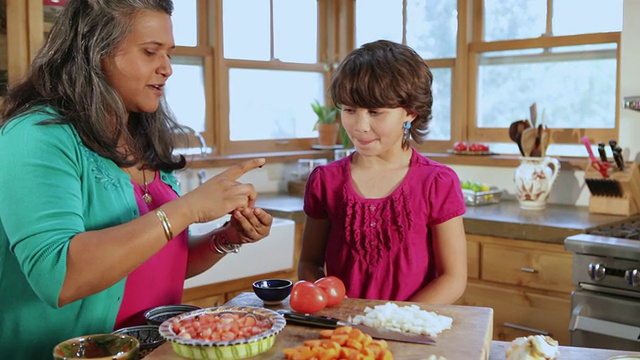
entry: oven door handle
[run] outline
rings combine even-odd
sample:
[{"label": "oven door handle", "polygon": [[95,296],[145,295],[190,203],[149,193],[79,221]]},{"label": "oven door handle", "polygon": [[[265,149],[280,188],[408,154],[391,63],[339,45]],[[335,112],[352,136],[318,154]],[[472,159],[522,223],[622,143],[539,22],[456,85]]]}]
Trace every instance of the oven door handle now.
[{"label": "oven door handle", "polygon": [[640,327],[627,325],[580,315],[581,307],[577,307],[573,312],[570,323],[570,331],[582,330],[590,332],[638,342],[640,342]]}]

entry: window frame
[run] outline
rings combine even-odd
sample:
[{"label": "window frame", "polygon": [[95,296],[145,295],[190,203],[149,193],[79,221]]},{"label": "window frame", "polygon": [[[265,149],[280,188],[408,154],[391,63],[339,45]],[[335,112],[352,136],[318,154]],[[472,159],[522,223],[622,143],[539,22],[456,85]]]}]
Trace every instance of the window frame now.
[{"label": "window frame", "polygon": [[[355,46],[355,0],[317,0],[318,10],[318,58],[324,60],[314,64],[296,64],[277,61],[256,61],[223,59],[222,0],[197,0],[198,41],[196,46],[177,46],[175,56],[198,58],[203,63],[205,107],[205,130],[202,134],[208,145],[214,149],[212,157],[229,156],[254,153],[278,153],[309,151],[316,138],[285,139],[254,141],[229,141],[229,69],[234,68],[247,68],[323,72],[326,88],[335,67]],[[508,132],[505,128],[481,128],[476,126],[479,58],[485,52],[593,44],[615,43],[617,67],[616,74],[616,103],[620,104],[620,62],[621,32],[611,32],[579,35],[545,36],[537,38],[494,41],[483,41],[484,0],[457,0],[458,28],[455,58],[425,59],[431,68],[451,68],[451,139],[447,141],[427,139],[423,144],[412,143],[421,152],[445,155],[455,141],[509,143]],[[8,16],[8,32],[17,36],[8,38],[9,82],[24,73],[44,39],[43,32],[44,26],[42,2],[37,0],[6,0],[8,7],[16,17]],[[582,136],[593,138],[618,138],[620,126],[620,106],[615,107],[615,127],[608,129],[564,129],[552,128],[552,142],[558,144],[579,144]],[[402,1],[404,17],[402,27],[406,27],[406,1]],[[547,33],[551,25],[551,13],[547,12]],[[547,0],[547,7],[551,7],[554,0]],[[403,43],[407,34],[403,30]],[[325,96],[325,102],[331,101]]]},{"label": "window frame", "polygon": [[[258,61],[254,60],[230,59],[224,58],[223,21],[223,7],[222,0],[212,0],[213,4],[212,14],[214,30],[212,36],[214,47],[214,76],[216,80],[213,85],[215,96],[213,118],[207,118],[206,130],[204,135],[207,141],[211,140],[215,145],[215,153],[221,155],[229,155],[251,153],[287,152],[310,149],[317,138],[297,138],[250,141],[230,141],[229,112],[229,73],[232,68],[271,70],[284,70],[318,72],[324,75],[324,87],[328,86],[332,70],[332,65],[337,63],[341,55],[337,49],[346,47],[337,44],[350,44],[346,36],[350,33],[345,27],[345,15],[351,12],[348,1],[317,0],[318,6],[318,62],[310,64],[284,62],[279,60]],[[271,46],[273,56],[273,39]],[[329,54],[335,54],[332,58]],[[320,61],[325,58],[325,62]]]},{"label": "window frame", "polygon": [[[536,38],[510,40],[488,41],[483,41],[484,27],[484,0],[470,0],[468,11],[473,14],[471,21],[473,28],[472,37],[468,47],[468,93],[467,103],[468,111],[467,120],[468,135],[465,140],[472,142],[494,142],[511,143],[506,128],[481,128],[477,126],[477,105],[479,58],[482,53],[498,51],[528,49],[542,49],[555,47],[613,43],[617,44],[616,55],[617,68],[616,73],[616,104],[620,103],[620,56],[621,32],[611,32],[560,36],[546,35]],[[619,116],[620,108],[616,105],[615,112],[615,128],[550,128],[552,141],[556,144],[581,144],[581,138],[585,136],[592,138],[617,138],[619,134]],[[546,34],[551,34],[551,23],[552,11],[547,11],[546,28]],[[553,6],[553,0],[547,0],[547,9]],[[542,58],[546,55],[532,55]]]}]

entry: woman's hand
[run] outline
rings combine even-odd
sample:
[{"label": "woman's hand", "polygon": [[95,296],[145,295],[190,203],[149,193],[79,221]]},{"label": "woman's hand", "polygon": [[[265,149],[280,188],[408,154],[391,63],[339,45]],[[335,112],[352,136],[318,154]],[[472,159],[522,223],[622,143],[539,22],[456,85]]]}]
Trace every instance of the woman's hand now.
[{"label": "woman's hand", "polygon": [[230,224],[230,228],[228,234],[230,243],[243,244],[255,242],[269,235],[273,220],[272,216],[260,208],[246,208],[241,210],[237,210],[232,213]]},{"label": "woman's hand", "polygon": [[[236,180],[246,173],[265,164],[266,161],[263,157],[242,162],[229,168],[225,171],[213,177],[193,190],[185,194],[182,198],[186,203],[188,207],[193,214],[194,222],[202,223],[217,219],[234,211],[253,207],[257,194],[252,184],[244,184]],[[269,220],[269,229],[271,223]]]}]

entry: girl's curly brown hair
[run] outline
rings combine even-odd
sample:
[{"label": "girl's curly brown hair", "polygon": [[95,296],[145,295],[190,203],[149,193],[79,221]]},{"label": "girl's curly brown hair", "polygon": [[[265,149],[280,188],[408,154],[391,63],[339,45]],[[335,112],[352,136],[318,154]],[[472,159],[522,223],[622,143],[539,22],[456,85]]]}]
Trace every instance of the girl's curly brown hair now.
[{"label": "girl's curly brown hair", "polygon": [[411,47],[386,40],[379,40],[365,44],[351,52],[342,62],[333,75],[329,86],[329,90],[333,103],[340,107],[344,105],[369,109],[384,108],[403,108],[412,114],[416,114],[416,118],[411,123],[410,133],[415,142],[422,143],[429,131],[428,125],[432,117],[432,106],[433,102],[432,89],[433,76],[426,62]]}]

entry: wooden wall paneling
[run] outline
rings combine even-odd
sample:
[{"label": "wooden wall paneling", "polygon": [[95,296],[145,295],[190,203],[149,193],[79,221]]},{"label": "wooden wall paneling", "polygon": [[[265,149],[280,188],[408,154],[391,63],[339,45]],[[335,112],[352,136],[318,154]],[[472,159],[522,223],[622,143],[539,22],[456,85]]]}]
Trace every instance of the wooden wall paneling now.
[{"label": "wooden wall paneling", "polygon": [[44,9],[43,2],[39,0],[28,0],[28,7],[29,29],[29,64],[34,60],[35,56],[44,43]]},{"label": "wooden wall paneling", "polygon": [[23,0],[6,0],[7,24],[7,63],[8,79],[9,83],[13,82],[23,75],[27,71],[30,59],[29,47],[28,16],[28,3]]}]

